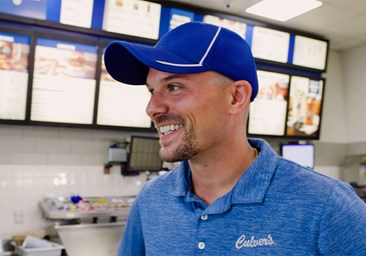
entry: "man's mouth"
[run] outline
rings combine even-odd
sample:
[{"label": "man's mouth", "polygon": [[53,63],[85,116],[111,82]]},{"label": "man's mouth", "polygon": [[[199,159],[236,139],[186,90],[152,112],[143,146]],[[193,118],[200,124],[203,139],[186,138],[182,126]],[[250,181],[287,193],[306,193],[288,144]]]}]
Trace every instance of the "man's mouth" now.
[{"label": "man's mouth", "polygon": [[184,126],[181,124],[171,124],[169,125],[165,125],[161,126],[158,128],[160,133],[163,135],[167,135],[173,132],[178,129],[182,128]]}]

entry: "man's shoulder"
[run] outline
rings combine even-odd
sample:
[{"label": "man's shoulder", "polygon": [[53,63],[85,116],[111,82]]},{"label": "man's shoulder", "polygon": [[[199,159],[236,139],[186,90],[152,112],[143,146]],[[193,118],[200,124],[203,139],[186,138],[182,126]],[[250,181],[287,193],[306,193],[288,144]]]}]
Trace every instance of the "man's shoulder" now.
[{"label": "man's shoulder", "polygon": [[343,203],[333,198],[343,198],[343,200],[349,199],[353,200],[358,198],[352,187],[347,182],[329,177],[316,171],[316,169],[307,168],[282,158],[280,158],[274,177],[273,183],[271,184],[278,188],[274,190],[285,191],[294,196],[298,195],[298,199],[304,198],[309,204],[313,201],[320,203],[330,204],[333,202]]}]

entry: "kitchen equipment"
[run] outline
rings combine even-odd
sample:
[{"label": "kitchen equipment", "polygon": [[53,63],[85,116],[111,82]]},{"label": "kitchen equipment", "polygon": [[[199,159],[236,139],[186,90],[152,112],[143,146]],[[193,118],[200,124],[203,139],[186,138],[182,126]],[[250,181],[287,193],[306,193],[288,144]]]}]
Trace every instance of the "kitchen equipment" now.
[{"label": "kitchen equipment", "polygon": [[124,228],[125,224],[124,222],[118,222],[116,223],[88,224],[70,225],[56,225],[55,227],[62,242],[66,249],[68,256],[88,256],[92,255],[105,256],[113,256],[117,255],[118,248]]},{"label": "kitchen equipment", "polygon": [[40,202],[40,208],[46,218],[54,222],[54,227],[65,249],[68,256],[88,256],[92,255],[101,256],[113,256],[117,255],[118,246],[122,236],[131,205],[135,197],[91,197],[79,198],[74,196],[70,198],[65,198],[61,197],[57,198],[47,198]]},{"label": "kitchen equipment", "polygon": [[0,237],[0,256],[10,256],[15,254],[13,254],[14,250],[14,246],[11,243],[12,240],[10,239],[1,239]]}]

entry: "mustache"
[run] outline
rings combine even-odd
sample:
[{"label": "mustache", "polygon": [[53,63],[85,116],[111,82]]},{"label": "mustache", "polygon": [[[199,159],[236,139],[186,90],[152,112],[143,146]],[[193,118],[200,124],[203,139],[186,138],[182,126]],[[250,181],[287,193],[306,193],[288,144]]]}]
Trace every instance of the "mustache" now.
[{"label": "mustache", "polygon": [[162,114],[158,116],[157,116],[152,119],[152,121],[155,125],[156,128],[159,124],[166,123],[179,123],[184,124],[185,122],[184,118],[179,115],[173,114]]}]

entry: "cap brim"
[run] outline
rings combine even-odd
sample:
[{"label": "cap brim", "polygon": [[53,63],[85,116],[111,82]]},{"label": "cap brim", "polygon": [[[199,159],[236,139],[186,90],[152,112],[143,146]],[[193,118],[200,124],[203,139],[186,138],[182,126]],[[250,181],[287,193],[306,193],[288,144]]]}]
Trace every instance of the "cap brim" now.
[{"label": "cap brim", "polygon": [[[105,66],[110,75],[116,80],[123,83],[134,85],[142,85],[146,84],[146,80],[150,67],[162,71],[171,73],[184,74],[202,72],[210,70],[211,69],[200,64],[193,63],[173,53],[157,48],[121,41],[113,41],[106,48],[104,55]],[[171,63],[169,64],[163,64],[165,63]]]}]

